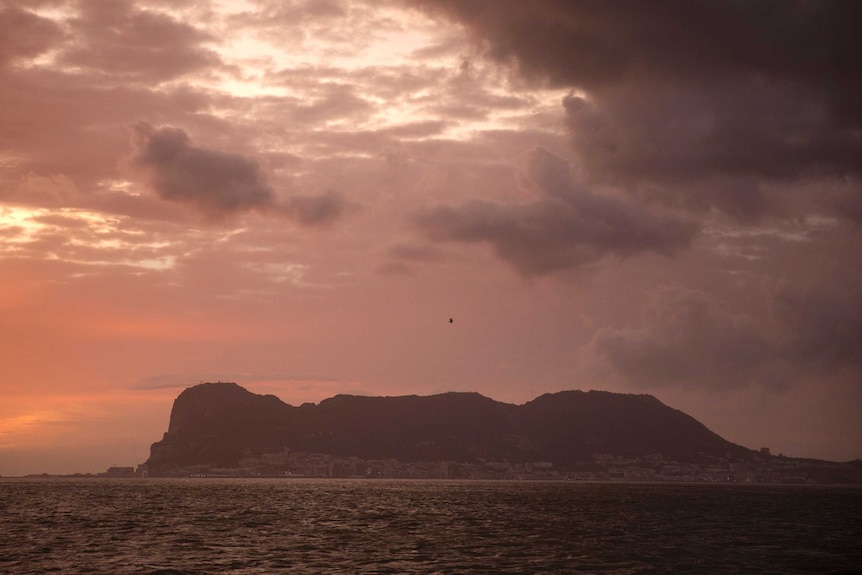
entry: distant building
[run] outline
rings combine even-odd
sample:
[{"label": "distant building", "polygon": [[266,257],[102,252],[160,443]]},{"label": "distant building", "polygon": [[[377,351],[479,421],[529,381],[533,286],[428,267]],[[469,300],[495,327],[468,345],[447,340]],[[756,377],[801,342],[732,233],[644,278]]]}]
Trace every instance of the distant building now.
[{"label": "distant building", "polygon": [[105,474],[106,477],[112,477],[116,478],[121,477],[135,477],[135,471],[134,467],[109,467]]},{"label": "distant building", "polygon": [[770,448],[766,447],[761,447],[759,451],[760,455],[766,456],[770,456]]}]

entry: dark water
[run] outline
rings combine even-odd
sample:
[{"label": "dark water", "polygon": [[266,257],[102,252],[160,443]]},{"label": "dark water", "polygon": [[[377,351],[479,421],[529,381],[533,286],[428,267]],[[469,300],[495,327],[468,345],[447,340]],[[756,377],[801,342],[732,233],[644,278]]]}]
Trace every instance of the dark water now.
[{"label": "dark water", "polygon": [[0,480],[0,573],[376,573],[521,573],[862,573],[862,488],[635,484],[333,480],[131,480],[83,479],[79,480]]}]

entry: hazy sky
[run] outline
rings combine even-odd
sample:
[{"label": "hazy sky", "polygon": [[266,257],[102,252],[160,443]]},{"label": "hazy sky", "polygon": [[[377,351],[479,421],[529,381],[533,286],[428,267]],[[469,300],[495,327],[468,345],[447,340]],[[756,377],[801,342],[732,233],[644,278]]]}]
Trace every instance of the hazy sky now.
[{"label": "hazy sky", "polygon": [[650,394],[698,419],[729,441],[794,456],[844,460],[862,457],[862,263],[862,2],[849,1],[308,0],[0,1],[0,474],[93,472],[142,462],[167,428],[172,401],[185,387],[204,381],[232,381],[295,405],[340,394],[397,395],[473,390],[500,401],[522,403],[544,393],[576,388]]}]

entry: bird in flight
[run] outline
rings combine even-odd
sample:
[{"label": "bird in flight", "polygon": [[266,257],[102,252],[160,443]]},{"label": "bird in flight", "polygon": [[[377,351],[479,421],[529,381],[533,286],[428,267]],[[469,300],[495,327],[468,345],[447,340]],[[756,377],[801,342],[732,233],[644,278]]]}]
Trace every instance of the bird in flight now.
[{"label": "bird in flight", "polygon": [[453,321],[453,318],[449,318],[449,323],[453,323],[454,319]]}]

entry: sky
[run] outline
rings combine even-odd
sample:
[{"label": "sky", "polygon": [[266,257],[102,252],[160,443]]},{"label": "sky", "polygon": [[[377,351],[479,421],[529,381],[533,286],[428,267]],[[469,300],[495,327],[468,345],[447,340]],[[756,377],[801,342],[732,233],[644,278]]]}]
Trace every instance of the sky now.
[{"label": "sky", "polygon": [[657,2],[580,0],[147,0],[0,0],[0,475],[97,472],[142,463],[166,430],[173,399],[186,387],[206,381],[231,381],[297,406],[341,393],[378,396],[471,391],[519,405],[545,393],[574,389],[650,394],[696,418],[722,437],[753,449],[839,461],[862,458],[862,111],[857,101],[862,85],[862,4],[853,0],[665,0]]}]

